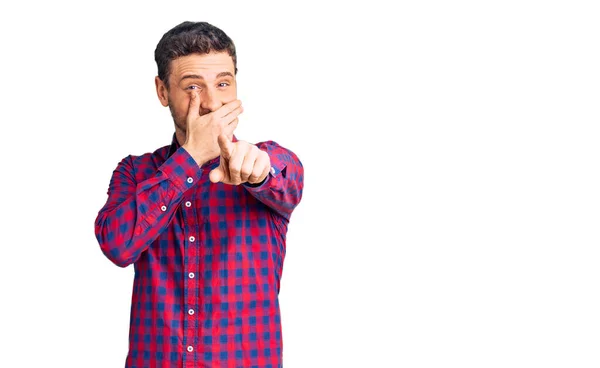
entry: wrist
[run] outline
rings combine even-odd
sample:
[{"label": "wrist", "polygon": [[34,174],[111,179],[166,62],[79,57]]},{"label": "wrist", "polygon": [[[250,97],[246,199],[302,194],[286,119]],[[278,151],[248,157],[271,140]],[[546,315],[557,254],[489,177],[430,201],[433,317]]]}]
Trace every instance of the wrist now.
[{"label": "wrist", "polygon": [[182,146],[194,160],[198,165],[199,166],[204,165],[208,160],[209,162],[210,158],[208,158],[204,152],[199,151],[195,150],[192,148],[187,143],[183,145]]}]

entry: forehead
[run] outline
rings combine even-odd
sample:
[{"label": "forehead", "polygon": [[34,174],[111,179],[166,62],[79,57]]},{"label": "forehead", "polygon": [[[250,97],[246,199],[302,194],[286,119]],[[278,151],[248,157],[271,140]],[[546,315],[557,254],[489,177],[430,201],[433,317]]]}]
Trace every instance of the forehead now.
[{"label": "forehead", "polygon": [[220,52],[218,53],[212,52],[208,54],[192,54],[180,57],[171,61],[171,76],[176,78],[178,80],[189,74],[197,74],[201,75],[206,79],[214,79],[218,73],[228,71],[235,76],[233,60],[227,52]]}]

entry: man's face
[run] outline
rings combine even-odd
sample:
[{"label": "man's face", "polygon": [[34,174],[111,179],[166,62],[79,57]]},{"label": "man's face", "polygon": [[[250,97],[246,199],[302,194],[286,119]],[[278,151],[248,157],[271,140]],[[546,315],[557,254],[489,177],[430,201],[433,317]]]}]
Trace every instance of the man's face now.
[{"label": "man's face", "polygon": [[214,111],[223,105],[237,99],[237,90],[233,60],[227,52],[212,53],[206,54],[192,54],[172,60],[170,65],[169,90],[165,88],[164,83],[157,77],[155,77],[158,96],[163,106],[169,106],[177,130],[185,135],[187,124],[186,120],[192,91],[196,91],[200,97],[200,109],[199,114],[203,115]]}]

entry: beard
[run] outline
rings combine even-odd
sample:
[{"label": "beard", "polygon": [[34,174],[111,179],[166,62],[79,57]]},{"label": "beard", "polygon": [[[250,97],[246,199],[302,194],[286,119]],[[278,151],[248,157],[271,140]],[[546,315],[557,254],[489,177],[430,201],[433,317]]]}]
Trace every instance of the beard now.
[{"label": "beard", "polygon": [[168,106],[176,128],[177,129],[185,133],[187,132],[187,124],[186,117],[185,115],[181,116],[178,115],[176,111],[170,98],[168,100]]}]

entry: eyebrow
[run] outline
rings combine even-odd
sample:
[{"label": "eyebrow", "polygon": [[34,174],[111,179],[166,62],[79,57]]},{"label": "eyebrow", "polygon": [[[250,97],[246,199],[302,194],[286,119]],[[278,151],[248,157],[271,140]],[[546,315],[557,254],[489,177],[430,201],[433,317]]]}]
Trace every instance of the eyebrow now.
[{"label": "eyebrow", "polygon": [[[200,79],[204,80],[204,77],[200,75],[195,74],[191,74],[182,77],[181,80],[182,81],[186,79]],[[217,74],[216,79],[226,76],[229,76],[234,77],[232,73],[227,71],[223,72],[219,72],[221,73]]]}]

